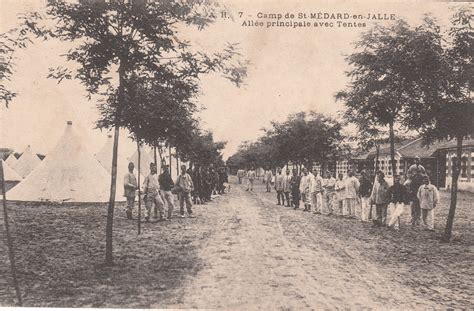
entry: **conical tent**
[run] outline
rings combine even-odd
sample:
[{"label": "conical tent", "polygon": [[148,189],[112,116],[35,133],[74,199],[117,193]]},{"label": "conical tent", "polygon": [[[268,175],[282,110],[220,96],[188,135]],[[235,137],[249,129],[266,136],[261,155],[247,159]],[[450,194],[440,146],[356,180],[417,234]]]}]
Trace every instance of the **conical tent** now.
[{"label": "conical tent", "polygon": [[3,164],[4,176],[6,182],[18,182],[23,180],[23,178],[10,167],[6,161],[0,160],[2,163]]},{"label": "conical tent", "polygon": [[[112,167],[113,142],[112,135],[108,135],[108,138],[105,144],[95,156],[99,162],[106,170],[111,175]],[[121,185],[123,185],[123,179],[125,175],[128,171],[128,166],[129,162],[123,154],[119,152],[117,162],[117,190],[118,188],[117,194],[120,194]],[[141,183],[144,179],[144,174],[141,174],[140,179]],[[136,165],[134,170],[135,175],[138,173]]]},{"label": "conical tent", "polygon": [[[86,203],[95,202],[108,202],[110,191],[110,176],[107,172],[94,157],[94,156],[86,151],[85,144],[73,128],[72,123],[68,122],[66,129],[64,133],[54,148],[36,169],[25,179],[17,186],[9,192],[8,199],[15,201],[27,201],[38,202],[42,201],[61,202],[82,202]],[[117,196],[117,199],[125,200],[122,196]]]},{"label": "conical tent", "polygon": [[14,165],[13,168],[22,178],[26,178],[42,161],[39,159],[37,155],[33,153],[30,146],[28,146],[25,150],[21,156]]},{"label": "conical tent", "polygon": [[[149,154],[150,153],[145,150],[145,148],[141,147],[140,150],[140,160],[141,164],[140,167],[141,175],[143,176],[147,176],[150,172],[150,164],[154,162],[153,158],[150,158]],[[131,155],[127,160],[134,163],[136,169],[138,170],[138,152],[136,149],[132,156]]]},{"label": "conical tent", "polygon": [[16,158],[13,154],[10,154],[8,158],[5,161],[5,163],[9,165],[11,169],[12,167],[12,170],[14,166],[18,160]]}]

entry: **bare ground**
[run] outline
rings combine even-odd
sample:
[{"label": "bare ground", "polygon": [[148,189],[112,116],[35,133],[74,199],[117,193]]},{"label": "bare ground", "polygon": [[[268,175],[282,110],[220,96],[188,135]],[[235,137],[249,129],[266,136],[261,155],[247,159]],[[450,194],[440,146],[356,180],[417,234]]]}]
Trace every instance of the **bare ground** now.
[{"label": "bare ground", "polygon": [[[436,233],[431,233],[405,225],[398,231],[376,228],[360,221],[311,214],[275,205],[275,193],[266,194],[260,184],[254,193],[245,192],[241,186],[233,185],[231,192],[206,205],[194,207],[197,219],[174,219],[169,223],[145,224],[143,235],[136,235],[136,223],[125,220],[122,205],[117,210],[114,235],[116,265],[110,268],[101,266],[104,253],[105,210],[103,206],[55,207],[42,206],[36,207],[9,206],[21,285],[26,306],[170,308],[283,309],[359,308],[386,309],[467,308],[474,306],[472,297],[474,233],[472,229],[474,195],[462,192],[456,214],[455,239],[451,244],[440,243],[440,239],[447,213],[448,194],[442,193],[443,204],[436,211]],[[15,304],[4,238],[0,255],[0,305],[6,306]],[[404,214],[403,221],[407,223],[409,216]]]}]

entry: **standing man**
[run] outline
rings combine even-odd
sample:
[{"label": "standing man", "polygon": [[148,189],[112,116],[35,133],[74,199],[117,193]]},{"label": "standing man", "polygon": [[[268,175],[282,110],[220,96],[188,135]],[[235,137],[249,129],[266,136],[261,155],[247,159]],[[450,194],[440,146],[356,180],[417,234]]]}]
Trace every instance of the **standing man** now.
[{"label": "standing man", "polygon": [[204,198],[206,202],[210,202],[212,199],[211,200],[212,188],[212,179],[209,166],[204,169],[204,173],[202,174],[203,190],[204,194]]},{"label": "standing man", "polygon": [[420,204],[419,200],[417,197],[417,193],[419,188],[423,183],[424,176],[426,176],[426,171],[424,167],[420,163],[420,159],[418,156],[414,158],[415,163],[410,166],[407,172],[407,176],[410,181],[409,183],[410,191],[410,197],[411,205],[410,203],[411,211],[411,220],[412,226],[419,225],[421,213]]},{"label": "standing man", "polygon": [[328,212],[328,216],[333,214],[333,206],[335,190],[336,180],[334,176],[329,171],[325,174],[327,178],[324,187],[325,199]]},{"label": "standing man", "polygon": [[222,166],[222,167],[219,168],[219,187],[218,191],[220,195],[225,194],[225,186],[224,184],[228,182],[227,172],[226,168]]},{"label": "standing man", "polygon": [[293,204],[295,210],[299,208],[301,194],[300,192],[300,188],[301,176],[298,175],[298,171],[297,169],[293,169],[293,175],[290,180],[291,195]]},{"label": "standing man", "polygon": [[168,165],[164,165],[163,167],[163,171],[159,176],[159,182],[161,194],[163,199],[167,202],[167,206],[168,210],[167,220],[171,220],[173,211],[174,209],[174,198],[172,192],[172,188],[174,187],[174,183],[170,175]]},{"label": "standing man", "polygon": [[282,172],[281,168],[277,168],[277,174],[275,180],[275,189],[277,193],[277,205],[283,205],[285,204],[284,191],[284,176],[282,173]]},{"label": "standing man", "polygon": [[407,177],[410,179],[414,179],[412,178],[416,175],[426,175],[426,171],[424,167],[420,164],[420,157],[416,156],[414,160],[414,164],[410,166],[407,172]]},{"label": "standing man", "polygon": [[245,171],[243,169],[239,169],[237,172],[237,176],[238,178],[239,184],[242,184],[242,177],[243,179],[245,175]]},{"label": "standing man", "polygon": [[127,203],[127,208],[126,213],[127,219],[131,220],[132,218],[132,213],[136,196],[136,191],[138,187],[137,180],[133,172],[134,170],[134,164],[135,163],[131,162],[128,165],[128,172],[124,177],[124,196],[126,197]]},{"label": "standing man", "polygon": [[289,207],[291,207],[290,197],[291,187],[290,182],[291,178],[290,173],[290,171],[287,167],[286,171],[286,175],[284,176],[283,185],[283,190],[287,204],[286,206]]},{"label": "standing man", "polygon": [[272,171],[269,166],[268,168],[267,166],[267,170],[265,172],[265,178],[266,188],[266,192],[271,192],[271,182],[272,184],[273,175]]},{"label": "standing man", "polygon": [[217,170],[215,169],[213,164],[210,165],[211,183],[212,183],[211,188],[211,196],[212,194],[216,195],[217,193],[218,184],[219,180],[219,176]]},{"label": "standing man", "polygon": [[164,205],[160,195],[160,187],[157,172],[157,168],[154,163],[150,163],[150,173],[145,179],[143,185],[143,190],[145,201],[146,210],[145,211],[145,218],[146,222],[149,222],[152,206],[153,210],[154,218],[158,218],[157,215],[157,208],[159,211],[159,220],[162,221],[164,212],[163,205]]},{"label": "standing man", "polygon": [[348,211],[349,217],[352,218],[356,218],[356,213],[355,211],[357,203],[358,193],[360,185],[358,180],[354,175],[353,171],[349,169],[348,174],[348,176],[345,181],[346,197],[346,204]]},{"label": "standing man", "polygon": [[311,209],[311,203],[312,199],[311,195],[311,191],[313,179],[313,175],[309,172],[307,168],[303,168],[303,177],[301,178],[300,187],[300,192],[302,196],[302,200],[304,205],[304,211],[310,211]]},{"label": "standing man", "polygon": [[400,223],[400,217],[403,212],[404,207],[408,200],[408,192],[405,186],[400,183],[400,176],[396,174],[395,178],[395,182],[388,190],[388,199],[392,205],[390,213],[390,219],[388,225],[389,227],[394,226],[395,229],[399,229]]},{"label": "standing man", "polygon": [[371,201],[375,204],[376,208],[376,212],[377,218],[374,222],[374,226],[382,226],[386,224],[387,209],[387,205],[389,201],[388,194],[388,190],[389,186],[387,182],[386,182],[384,178],[385,176],[383,172],[378,172],[377,177],[377,181],[374,185],[371,196]]},{"label": "standing man", "polygon": [[359,189],[359,195],[361,199],[361,220],[365,222],[369,221],[369,217],[370,205],[369,201],[371,193],[372,188],[373,186],[371,181],[367,175],[366,171],[365,170],[361,172],[361,177],[359,181],[360,186]]},{"label": "standing man", "polygon": [[189,219],[194,217],[192,211],[191,193],[194,189],[194,185],[191,177],[186,171],[186,166],[182,164],[181,169],[181,174],[179,175],[176,183],[180,190],[179,198],[180,204],[180,214],[183,219],[185,217],[184,212],[184,205],[186,202],[186,207]]},{"label": "standing man", "polygon": [[311,192],[312,198],[312,203],[314,207],[314,213],[317,214],[321,214],[322,212],[323,182],[323,178],[321,177],[319,172],[315,169],[314,170],[314,175],[313,179],[314,181],[312,184]]},{"label": "standing man", "polygon": [[200,169],[198,165],[195,165],[194,169],[192,172],[192,178],[194,185],[194,191],[192,192],[192,196],[194,204],[198,205],[203,203],[201,199],[202,187],[202,180],[201,173]]},{"label": "standing man", "polygon": [[420,186],[418,191],[417,196],[420,202],[420,205],[423,225],[427,230],[434,231],[434,209],[437,205],[439,201],[439,193],[437,189],[434,185],[430,184],[430,180],[428,176],[424,176],[424,184]]},{"label": "standing man", "polygon": [[342,173],[338,173],[338,178],[336,182],[335,189],[336,193],[334,197],[335,197],[336,204],[338,208],[338,212],[339,216],[344,216],[344,211],[345,191],[345,184]]},{"label": "standing man", "polygon": [[256,177],[256,173],[253,167],[251,167],[247,174],[248,179],[248,183],[246,191],[253,191],[254,181]]}]

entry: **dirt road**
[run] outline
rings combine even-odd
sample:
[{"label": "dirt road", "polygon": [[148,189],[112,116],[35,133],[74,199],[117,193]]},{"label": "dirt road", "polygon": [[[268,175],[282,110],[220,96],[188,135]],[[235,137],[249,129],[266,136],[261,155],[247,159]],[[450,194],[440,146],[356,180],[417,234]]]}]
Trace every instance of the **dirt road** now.
[{"label": "dirt road", "polygon": [[[385,271],[362,256],[360,249],[350,246],[350,236],[345,239],[339,239],[326,230],[320,229],[314,219],[321,216],[306,213],[275,205],[270,196],[248,192],[236,185],[232,189],[231,193],[221,198],[217,209],[221,219],[207,242],[202,246],[198,256],[204,261],[204,268],[186,282],[179,302],[168,307],[251,309],[262,309],[355,308],[398,309],[435,307],[436,305],[419,296],[413,290],[394,281],[397,276],[393,271]],[[314,222],[310,233],[298,229]]]},{"label": "dirt road", "polygon": [[[245,191],[242,185],[232,184],[232,191],[208,204],[193,206],[196,218],[173,218],[171,222],[143,224],[141,236],[136,234],[137,222],[125,219],[125,206],[117,206],[114,228],[114,267],[103,266],[106,207],[92,204],[83,206],[40,206],[32,207],[10,204],[11,227],[16,249],[17,269],[25,307],[161,308],[202,308],[279,310],[336,309],[472,309],[474,302],[472,258],[474,253],[474,237],[472,233],[474,195],[461,193],[457,212],[455,239],[449,244],[440,241],[449,204],[442,203],[436,214],[435,233],[408,226],[409,214],[404,215],[401,230],[395,231],[384,228],[372,228],[370,224],[341,218],[318,215],[276,205],[275,192],[267,194],[260,180],[254,193]],[[4,238],[0,244],[0,299],[0,306],[14,306],[15,300]],[[447,194],[443,193],[442,202],[449,202]],[[3,226],[0,226],[0,236],[4,237]]]}]

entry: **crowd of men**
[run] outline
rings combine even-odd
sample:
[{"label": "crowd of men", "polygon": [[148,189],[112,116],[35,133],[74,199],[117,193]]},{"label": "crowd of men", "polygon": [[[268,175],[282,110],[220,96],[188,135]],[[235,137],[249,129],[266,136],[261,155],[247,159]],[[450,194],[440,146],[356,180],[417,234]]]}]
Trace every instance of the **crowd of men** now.
[{"label": "crowd of men", "polygon": [[[205,167],[196,166],[187,169],[186,165],[181,165],[181,172],[178,176],[175,183],[171,177],[169,166],[163,164],[161,174],[158,175],[156,163],[150,163],[150,172],[143,182],[141,191],[142,197],[138,199],[145,203],[145,221],[150,222],[150,216],[160,221],[172,219],[174,207],[174,199],[176,194],[180,207],[180,217],[185,218],[185,206],[188,217],[193,218],[192,204],[204,204],[212,200],[212,195],[224,194],[225,190],[228,185],[228,176],[226,167],[220,167],[217,169],[212,165]],[[134,172],[135,166],[131,161],[128,165],[128,172],[124,177],[124,195],[127,201],[127,206],[126,213],[127,219],[133,219],[133,211],[137,197],[138,184],[136,176]],[[165,205],[167,210],[167,214],[165,219]]]},{"label": "crowd of men", "polygon": [[[280,167],[276,169],[276,175],[270,168],[265,171],[263,180],[266,186],[266,192],[276,191],[277,199],[277,205],[284,205],[298,209],[302,207],[303,211],[358,219],[365,222],[372,220],[375,227],[387,226],[398,229],[400,225],[400,217],[409,206],[411,213],[411,222],[413,226],[421,225],[428,230],[434,230],[434,215],[433,210],[439,202],[439,193],[436,187],[432,185],[424,167],[420,163],[420,159],[416,157],[415,162],[408,170],[406,176],[400,176],[396,176],[393,185],[389,185],[383,172],[377,171],[374,178],[362,170],[358,179],[350,169],[346,176],[329,172],[323,174],[316,169],[311,171],[304,167],[299,174],[297,169],[283,171]],[[256,174],[252,167],[246,174],[247,180],[247,191],[253,191]],[[246,171],[238,170],[237,175],[240,183]],[[390,218],[386,217],[389,209]]]}]

